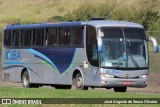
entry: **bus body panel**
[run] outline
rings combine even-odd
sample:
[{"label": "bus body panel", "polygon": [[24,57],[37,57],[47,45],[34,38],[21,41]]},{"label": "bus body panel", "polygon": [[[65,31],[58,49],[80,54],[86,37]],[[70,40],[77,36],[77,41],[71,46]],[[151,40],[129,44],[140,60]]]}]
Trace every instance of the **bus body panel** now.
[{"label": "bus body panel", "polygon": [[[21,82],[21,77],[22,71],[25,67],[29,73],[31,83],[45,84],[72,85],[73,83],[73,74],[77,69],[81,74],[83,79],[83,83],[85,86],[98,87],[105,87],[103,88],[112,87],[146,87],[147,85],[148,77],[146,78],[140,78],[141,75],[146,75],[150,74],[148,69],[140,70],[122,70],[110,69],[92,66],[88,61],[85,44],[86,44],[86,29],[84,29],[83,36],[84,36],[82,41],[83,43],[82,47],[72,47],[66,46],[48,47],[42,46],[44,47],[38,47],[22,48],[24,47],[16,48],[7,48],[4,46],[2,46],[2,63],[3,73],[8,75],[9,73],[9,80],[13,82]],[[62,23],[52,24],[18,25],[11,25],[7,26],[4,30],[9,29],[9,30],[20,29],[30,29],[48,27],[61,27],[80,26],[84,26],[88,25],[92,26],[97,30],[100,26],[115,27],[122,27],[139,28],[143,29],[143,26],[134,23],[118,21],[89,21],[89,24],[88,22]],[[100,75],[105,74],[113,75],[116,78],[104,78]],[[87,67],[85,65],[86,63]],[[123,23],[125,24],[120,24]]]},{"label": "bus body panel", "polygon": [[[132,87],[138,86],[136,87],[145,87],[147,86],[148,78],[140,78],[140,76],[144,75],[148,75],[149,71],[148,69],[146,70],[123,70],[107,69],[103,69],[99,70],[96,68],[92,70],[93,74],[93,85],[91,86],[100,87],[117,87],[121,86],[121,87],[125,86]],[[107,74],[116,76],[113,78],[106,78],[101,76],[103,74]],[[127,82],[130,84],[124,84],[123,86],[123,82]]]},{"label": "bus body panel", "polygon": [[[29,53],[28,52],[28,51],[24,49],[20,49],[21,53],[22,51],[23,59],[21,59],[21,62],[24,61],[25,65],[21,65],[21,63],[17,63],[16,66],[20,66],[19,67],[15,67],[15,66],[16,61],[13,61],[14,66],[9,62],[3,66],[4,73],[9,73],[10,77],[10,81],[15,82],[21,82],[21,73],[24,68],[27,68],[30,73],[31,83],[46,84],[61,84],[72,85],[72,75],[76,67],[79,66],[84,76],[84,85],[88,86],[103,87],[111,87],[122,86],[121,82],[126,81],[130,81],[134,83],[130,85],[127,86],[133,87],[135,86],[140,87],[144,87],[147,85],[143,84],[149,80],[147,79],[124,79],[125,78],[125,74],[128,74],[129,78],[132,78],[140,76],[144,74],[148,74],[150,72],[147,70],[134,70],[128,71],[130,70],[125,71],[123,70],[105,69],[101,70],[96,67],[90,66],[88,68],[84,68],[83,66],[83,62],[86,58],[85,59],[84,49],[78,49],[76,57],[77,58],[74,63],[74,66],[70,67],[69,70],[62,74],[59,73],[61,72],[54,71],[52,66],[50,66],[47,62],[43,63],[37,63],[39,62],[43,62],[44,60],[36,58],[35,57],[33,54]],[[113,78],[109,79],[104,79],[104,81],[110,82],[104,85],[103,85],[99,82],[102,80],[100,76],[102,73],[114,74],[114,75],[119,77],[122,78],[123,76],[123,79],[118,79]],[[64,66],[63,64],[60,66]]]},{"label": "bus body panel", "polygon": [[[40,83],[47,84],[66,84],[71,85],[72,83],[72,75],[76,67],[81,67],[83,66],[83,62],[86,58],[85,59],[84,49],[82,48],[77,49],[75,48],[70,48],[66,49],[60,48],[55,49],[51,48],[35,49],[13,49],[9,50],[4,48],[4,53],[3,62],[5,62],[4,66],[3,67],[5,73],[7,73],[9,72],[11,79],[10,77],[10,81],[15,82],[21,82],[21,74],[23,69],[26,68],[27,68],[30,73],[31,83],[37,83],[42,84]],[[21,53],[20,54],[21,59],[17,58],[14,58],[16,54],[9,56],[7,56],[11,53],[7,53],[8,51],[12,53],[13,51]],[[82,69],[87,75],[90,74],[90,70],[87,71],[87,70]],[[49,51],[48,54],[42,53],[45,52],[46,52],[46,50]],[[64,51],[68,51],[69,52],[67,55]],[[70,62],[65,62],[70,59],[68,58],[71,57],[70,60]],[[88,82],[84,82],[90,84],[91,82],[92,81]],[[18,66],[19,68],[18,70],[15,66]],[[66,55],[67,56],[64,56],[64,52]],[[10,69],[8,69],[12,67],[14,68]],[[63,53],[62,54],[62,55],[59,54]],[[6,56],[7,60],[5,58]],[[66,58],[66,60],[63,59]],[[56,59],[57,63],[55,61]],[[64,67],[63,68],[63,69],[60,68]],[[70,51],[72,50],[73,52]]]}]

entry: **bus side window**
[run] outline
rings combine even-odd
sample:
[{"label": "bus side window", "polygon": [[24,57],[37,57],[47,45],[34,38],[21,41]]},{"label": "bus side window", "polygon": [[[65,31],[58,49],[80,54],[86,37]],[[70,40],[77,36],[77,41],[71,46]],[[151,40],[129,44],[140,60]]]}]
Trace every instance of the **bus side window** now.
[{"label": "bus side window", "polygon": [[79,27],[75,28],[77,27],[73,28],[73,35],[71,37],[71,42],[72,46],[82,46],[82,39],[83,33],[82,35],[83,31],[81,27]]},{"label": "bus side window", "polygon": [[44,39],[44,29],[35,29],[33,32],[33,46],[43,46],[44,41],[43,37]]},{"label": "bus side window", "polygon": [[25,47],[30,47],[31,45],[31,30],[22,30],[21,33],[22,42],[21,45]]},{"label": "bus side window", "polygon": [[13,31],[13,32],[12,45],[16,47],[18,47],[20,42],[20,31],[16,30],[17,31]]},{"label": "bus side window", "polygon": [[49,46],[56,46],[57,42],[57,33],[56,28],[50,28],[48,29],[47,30],[48,39],[47,44]]},{"label": "bus side window", "polygon": [[58,45],[66,46],[70,45],[70,40],[71,32],[71,28],[59,28],[58,42]]},{"label": "bus side window", "polygon": [[8,31],[7,29],[4,34],[4,45],[8,46],[9,48],[11,46],[11,42],[12,32],[11,30]]}]

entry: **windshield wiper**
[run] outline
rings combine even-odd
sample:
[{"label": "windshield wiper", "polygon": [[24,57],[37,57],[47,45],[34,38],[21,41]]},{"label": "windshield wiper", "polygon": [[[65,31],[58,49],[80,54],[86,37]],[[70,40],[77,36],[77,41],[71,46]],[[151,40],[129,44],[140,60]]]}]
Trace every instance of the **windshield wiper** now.
[{"label": "windshield wiper", "polygon": [[[138,64],[131,53],[129,52],[126,53],[130,56],[130,57],[132,61],[135,65],[138,69],[139,67],[139,65]],[[123,55],[123,52],[121,52],[120,56],[117,62],[117,66],[115,67],[119,68],[119,67],[120,63],[119,65],[121,59]]]},{"label": "windshield wiper", "polygon": [[138,69],[139,67],[139,65],[138,64],[130,52],[128,50],[128,55],[129,55],[132,61],[136,66]]}]

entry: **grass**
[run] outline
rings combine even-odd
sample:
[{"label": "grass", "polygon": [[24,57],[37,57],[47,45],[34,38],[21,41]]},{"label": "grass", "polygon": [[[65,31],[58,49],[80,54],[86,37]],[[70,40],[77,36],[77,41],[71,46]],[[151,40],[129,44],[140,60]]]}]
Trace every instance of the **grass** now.
[{"label": "grass", "polygon": [[[159,75],[160,71],[160,61],[159,63],[160,59],[160,43],[159,46],[159,52],[158,53],[154,53],[153,50],[153,44],[151,43],[149,43],[148,47],[149,45],[149,69],[151,73],[158,73]],[[159,40],[157,41],[160,41],[160,37],[155,39]]]},{"label": "grass", "polygon": [[[88,0],[84,0],[80,1],[74,0],[66,1],[68,0],[39,0],[38,2],[34,0],[18,0],[14,1],[6,0],[0,0],[0,20],[1,25],[8,24],[6,23],[24,22],[45,22],[50,18],[53,16],[58,15],[63,15],[67,13],[69,11],[71,11],[87,1],[88,2],[90,1]],[[98,2],[98,0],[94,0],[94,3]],[[103,1],[105,0],[101,0]]]},{"label": "grass", "polygon": [[96,0],[68,0],[38,0],[38,2],[35,0],[12,0],[0,0],[0,28],[7,24],[19,22],[45,22],[50,18],[53,16],[59,15],[63,15],[70,11],[72,11],[74,10],[83,4],[87,4],[85,3],[97,5],[102,4],[106,2],[112,6],[117,7],[115,8],[120,8],[134,6],[135,8],[139,8],[140,7],[145,3],[146,5],[151,4],[153,4],[155,9],[156,10],[160,12],[159,6],[160,2],[159,0],[100,0],[102,1]]},{"label": "grass", "polygon": [[[0,87],[0,98],[160,98],[160,95],[141,94],[135,93],[124,93],[106,92],[102,92],[94,90],[83,91],[75,90],[57,90],[49,88],[25,88],[7,87]],[[108,106],[113,107],[149,107],[152,105],[142,104],[107,104],[108,105],[104,104],[65,104],[57,105],[59,104],[52,105],[48,104],[44,104],[42,105],[29,105],[32,107],[48,107],[52,106],[53,107],[57,106],[64,107],[87,107],[85,106],[94,107],[104,107]],[[17,107],[26,106],[28,105],[3,105],[3,107]],[[153,107],[156,107],[160,106],[158,104],[154,104]]]},{"label": "grass", "polygon": [[[151,52],[149,53],[150,62],[149,63],[150,64],[150,68],[149,68],[150,72],[152,72],[152,73],[158,73],[159,74],[160,73],[160,52],[159,53],[153,53],[153,52]],[[159,46],[160,47],[160,46]],[[160,48],[159,49],[160,49]]]},{"label": "grass", "polygon": [[23,88],[7,87],[0,87],[0,98],[31,98],[160,98],[160,95],[141,94],[131,93],[118,93],[108,92],[104,92],[93,90],[84,91],[74,90],[57,90],[49,88]]}]

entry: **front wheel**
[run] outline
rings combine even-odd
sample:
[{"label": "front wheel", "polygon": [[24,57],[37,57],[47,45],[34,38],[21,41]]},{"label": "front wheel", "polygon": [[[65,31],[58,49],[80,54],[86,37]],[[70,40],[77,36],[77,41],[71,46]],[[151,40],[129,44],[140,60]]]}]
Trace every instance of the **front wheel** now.
[{"label": "front wheel", "polygon": [[84,86],[83,83],[83,79],[81,75],[81,74],[78,73],[76,76],[75,85],[77,90],[88,90],[88,87]]},{"label": "front wheel", "polygon": [[128,87],[115,87],[114,90],[114,92],[126,92],[127,88]]}]

